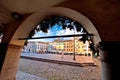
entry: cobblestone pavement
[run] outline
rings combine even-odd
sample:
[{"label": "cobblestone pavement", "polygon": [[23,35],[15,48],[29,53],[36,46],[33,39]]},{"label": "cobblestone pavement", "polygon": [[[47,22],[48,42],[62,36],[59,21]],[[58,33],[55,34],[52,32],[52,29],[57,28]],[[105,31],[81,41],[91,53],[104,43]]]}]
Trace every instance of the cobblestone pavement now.
[{"label": "cobblestone pavement", "polygon": [[[63,65],[51,63],[36,61],[24,59],[21,59],[19,65],[17,74],[17,78],[20,78],[18,77],[22,75],[19,75],[19,70],[23,72],[24,72],[40,77],[45,78],[43,79],[39,79],[37,80],[42,80],[46,79],[51,80],[101,80],[101,67],[99,61],[100,60],[95,60],[95,62],[99,65],[96,67],[92,66],[82,67],[71,66],[67,65]],[[30,78],[31,79],[20,79],[23,80],[34,80]],[[33,79],[36,80],[38,79]],[[24,77],[23,75],[22,77]]]},{"label": "cobblestone pavement", "polygon": [[16,80],[48,80],[43,78],[42,78],[32,74],[28,73],[18,70],[16,78]]}]

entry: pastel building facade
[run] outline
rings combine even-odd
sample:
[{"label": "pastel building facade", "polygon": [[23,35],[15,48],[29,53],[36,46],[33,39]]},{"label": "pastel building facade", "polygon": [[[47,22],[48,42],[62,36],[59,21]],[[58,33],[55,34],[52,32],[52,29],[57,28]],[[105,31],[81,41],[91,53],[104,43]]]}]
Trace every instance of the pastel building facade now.
[{"label": "pastel building facade", "polygon": [[87,41],[84,43],[77,38],[69,40],[63,40],[57,39],[52,42],[39,42],[41,41],[37,42],[32,42],[34,41],[28,42],[28,43],[25,47],[24,45],[23,51],[25,52],[29,52],[44,53],[57,53],[55,54],[60,53],[68,54],[72,55],[74,52],[76,55],[91,56],[92,56],[92,52],[89,47],[89,42]]}]

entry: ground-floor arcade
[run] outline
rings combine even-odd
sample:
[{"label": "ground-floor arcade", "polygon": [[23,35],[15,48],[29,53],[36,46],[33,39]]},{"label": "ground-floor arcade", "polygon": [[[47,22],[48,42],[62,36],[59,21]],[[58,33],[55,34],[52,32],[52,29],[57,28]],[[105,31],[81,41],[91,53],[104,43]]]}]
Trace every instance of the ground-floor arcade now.
[{"label": "ground-floor arcade", "polygon": [[[16,73],[20,57],[20,56],[25,40],[18,40],[19,37],[27,37],[32,29],[34,28],[34,25],[38,23],[39,19],[36,19],[32,25],[32,19],[37,17],[40,14],[38,13],[34,14],[30,14],[32,15],[24,19],[20,22],[15,24],[9,25],[9,27],[14,26],[16,26],[11,30],[13,31],[6,30],[6,34],[4,34],[2,42],[0,46],[0,76],[0,80],[15,80],[16,78]],[[95,34],[95,43],[100,45],[101,53],[102,58],[101,56],[102,69],[103,73],[102,78],[104,80],[114,80],[119,78],[119,76],[115,75],[116,71],[117,73],[119,69],[118,67],[114,68],[115,67],[113,66],[118,64],[113,62],[115,61],[113,60],[114,58],[116,62],[117,60],[117,59],[115,55],[112,55],[118,52],[119,52],[119,45],[120,43],[113,40],[104,41],[104,37],[108,37],[99,32],[99,34],[98,33],[95,27],[91,22],[89,19],[77,12],[70,9],[63,8],[53,8],[55,9],[51,9],[49,13],[50,15],[55,14],[67,16],[74,19],[79,21],[85,27],[88,32]],[[42,16],[47,16],[48,14],[42,14]],[[62,11],[60,11],[64,9],[65,9],[66,12]],[[102,35],[102,40],[99,35]],[[43,19],[43,17],[38,17],[41,19]],[[73,13],[73,14],[69,14],[69,13]],[[76,15],[73,15],[74,13]],[[28,25],[29,27],[29,28],[27,27]],[[81,18],[83,19],[78,19]],[[110,39],[112,38],[107,38]],[[9,32],[9,36],[8,34]],[[32,26],[29,26],[30,25]]]}]

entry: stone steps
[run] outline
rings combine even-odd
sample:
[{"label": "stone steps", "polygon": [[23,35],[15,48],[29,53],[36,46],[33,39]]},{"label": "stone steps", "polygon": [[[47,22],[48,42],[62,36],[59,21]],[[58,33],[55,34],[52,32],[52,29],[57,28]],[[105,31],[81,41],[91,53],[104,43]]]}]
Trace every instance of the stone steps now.
[{"label": "stone steps", "polygon": [[49,59],[38,58],[34,57],[25,56],[21,56],[21,58],[32,60],[40,61],[45,62],[54,63],[64,65],[76,66],[80,67],[91,66],[98,66],[93,63],[80,63],[74,62],[62,61]]}]

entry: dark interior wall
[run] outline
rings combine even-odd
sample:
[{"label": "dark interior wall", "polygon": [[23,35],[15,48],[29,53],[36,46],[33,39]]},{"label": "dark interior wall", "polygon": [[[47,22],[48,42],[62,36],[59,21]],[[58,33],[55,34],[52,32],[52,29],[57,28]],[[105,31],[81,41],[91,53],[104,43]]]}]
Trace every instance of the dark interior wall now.
[{"label": "dark interior wall", "polygon": [[0,72],[1,72],[3,64],[4,64],[5,57],[7,53],[8,48],[8,44],[9,45],[12,38],[17,29],[24,21],[29,15],[28,13],[26,16],[23,16],[25,17],[18,22],[17,21],[12,23],[8,24],[7,25],[5,29],[5,30],[2,40],[0,44]]},{"label": "dark interior wall", "polygon": [[55,6],[60,6],[70,8],[75,10],[81,13],[90,19],[95,26],[99,33],[102,40],[103,41],[119,41],[120,39],[119,35],[120,35],[119,27],[120,23],[120,1],[118,0],[69,0],[65,2]]},{"label": "dark interior wall", "polygon": [[1,43],[0,46],[0,73],[2,68],[2,67],[4,60],[7,50],[8,44],[4,43]]}]

